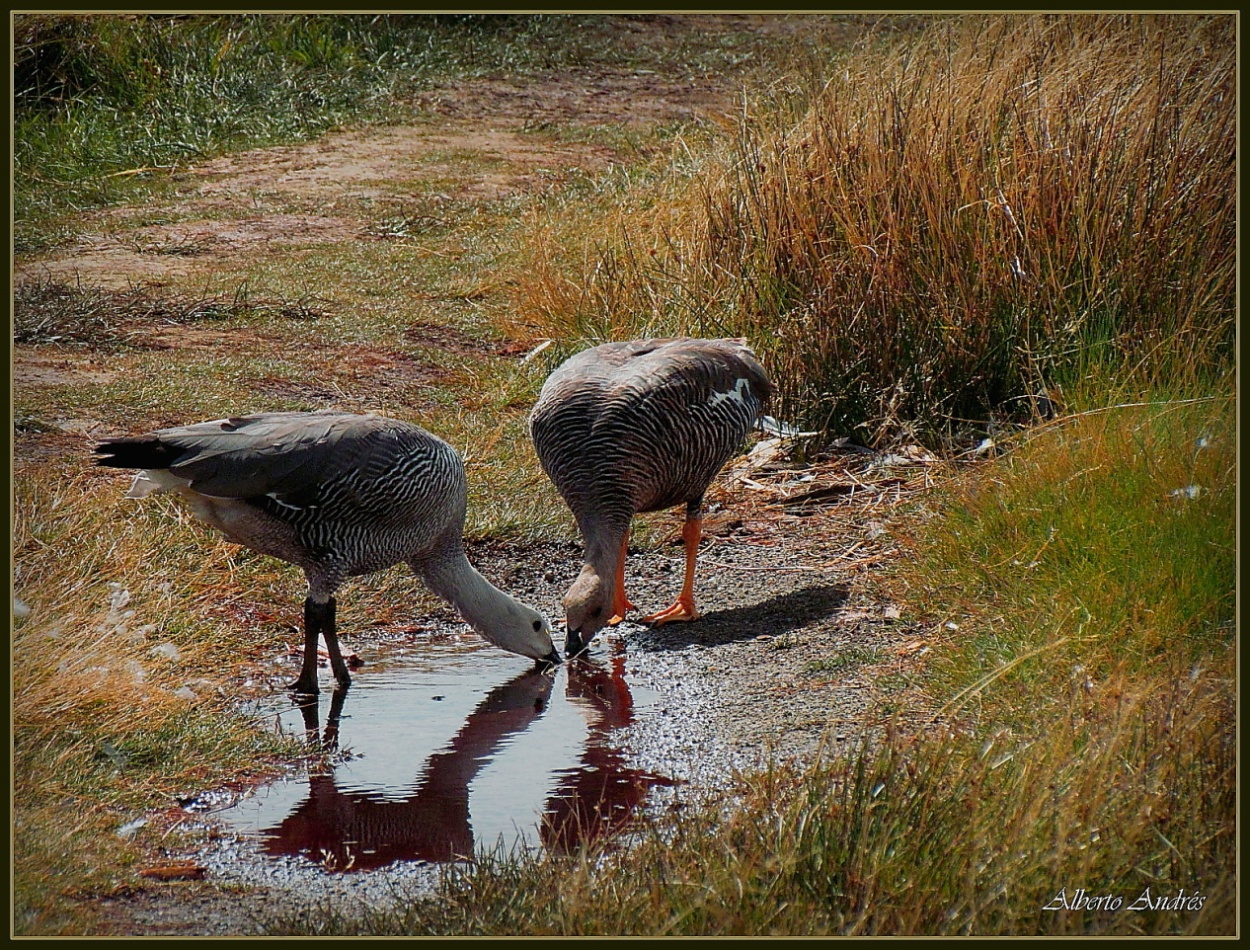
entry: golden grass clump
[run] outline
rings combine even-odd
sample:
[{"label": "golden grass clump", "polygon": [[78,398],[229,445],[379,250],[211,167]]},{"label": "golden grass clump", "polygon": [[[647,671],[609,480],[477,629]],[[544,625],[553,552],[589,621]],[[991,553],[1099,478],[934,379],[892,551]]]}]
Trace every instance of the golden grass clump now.
[{"label": "golden grass clump", "polygon": [[1235,24],[1231,16],[966,16],[934,22],[924,34],[883,52],[874,43],[829,69],[830,79],[797,123],[764,122],[744,112],[735,141],[706,155],[645,204],[627,194],[607,229],[599,208],[582,256],[545,250],[518,289],[520,317],[557,338],[587,340],[654,333],[746,336],[760,349],[779,383],[778,411],[804,426],[854,430],[878,441],[910,421],[940,433],[956,420],[995,413],[1027,418],[1038,395],[1055,395],[1092,362],[1106,360],[1156,376],[1182,368],[1200,373],[1231,361],[1235,281]]},{"label": "golden grass clump", "polygon": [[[171,803],[175,794],[203,788],[227,775],[256,774],[300,753],[294,740],[257,727],[239,713],[231,679],[238,667],[230,621],[216,622],[187,609],[188,602],[230,601],[229,587],[220,565],[233,547],[219,541],[222,551],[184,529],[190,519],[173,506],[124,502],[124,480],[89,469],[76,474],[36,465],[22,470],[14,505],[15,606],[12,679],[15,902],[16,932],[54,934],[63,926],[78,926],[64,896],[108,893],[166,830],[149,826],[124,835],[117,830],[142,810]],[[254,564],[241,571],[263,585]],[[170,516],[183,524],[171,531]]]}]

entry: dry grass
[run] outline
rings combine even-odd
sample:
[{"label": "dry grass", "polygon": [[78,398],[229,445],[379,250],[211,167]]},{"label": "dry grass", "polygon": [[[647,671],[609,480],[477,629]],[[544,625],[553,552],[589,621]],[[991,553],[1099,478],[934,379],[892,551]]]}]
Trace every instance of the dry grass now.
[{"label": "dry grass", "polygon": [[876,444],[913,426],[932,435],[949,433],[962,419],[1031,418],[1039,395],[1056,399],[1092,365],[1104,362],[1154,378],[1226,365],[1232,359],[1235,277],[1235,23],[1231,17],[1062,16],[951,17],[885,56],[873,46],[838,65],[804,116],[793,122],[744,110],[732,144],[691,141],[660,186],[624,194],[609,217],[596,205],[577,242],[535,228],[534,265],[518,291],[518,323],[565,342],[669,333],[746,336],[759,348],[779,385],[778,413],[806,428],[830,429]]},{"label": "dry grass", "polygon": [[124,885],[131,869],[159,846],[162,829],[152,826],[124,836],[118,828],[153,805],[231,774],[262,772],[299,753],[295,742],[251,728],[232,707],[237,663],[227,660],[234,646],[229,621],[186,612],[186,603],[216,603],[222,583],[222,543],[170,528],[168,509],[119,505],[117,480],[91,472],[26,486],[14,512],[15,589],[22,605],[14,622],[12,690],[14,803],[15,932],[22,933],[83,933],[66,897],[107,894]]}]

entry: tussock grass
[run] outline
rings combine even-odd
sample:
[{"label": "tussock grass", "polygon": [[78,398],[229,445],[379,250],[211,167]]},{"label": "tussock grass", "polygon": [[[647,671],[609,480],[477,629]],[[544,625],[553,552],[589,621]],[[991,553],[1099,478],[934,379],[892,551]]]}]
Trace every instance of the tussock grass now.
[{"label": "tussock grass", "polygon": [[799,424],[878,442],[912,427],[931,437],[948,434],[964,419],[1037,417],[1093,364],[1106,361],[1157,379],[1182,370],[1203,374],[1232,361],[1235,278],[1235,43],[1232,17],[1064,16],[952,17],[884,53],[876,44],[827,68],[825,86],[800,117],[744,109],[731,140],[695,141],[677,155],[662,186],[626,192],[607,219],[598,205],[578,240],[536,229],[533,266],[519,289],[516,321],[538,334],[576,342],[676,333],[745,336],[760,350],[778,383],[778,411]]}]

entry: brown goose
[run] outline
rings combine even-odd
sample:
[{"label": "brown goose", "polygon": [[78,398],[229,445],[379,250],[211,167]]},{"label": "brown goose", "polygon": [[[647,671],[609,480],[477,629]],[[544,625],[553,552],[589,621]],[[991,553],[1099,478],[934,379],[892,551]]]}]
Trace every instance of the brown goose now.
[{"label": "brown goose", "polygon": [[607,343],[576,354],[556,369],[546,381],[530,419],[531,434],[542,466],[575,516],[586,545],[583,570],[564,598],[567,626],[566,652],[578,653],[605,624],[618,623],[632,607],[624,592],[624,564],[632,516],[685,503],[685,573],[681,593],[671,607],[642,619],[654,623],[698,619],[693,587],[704,493],[721,468],[736,451],[762,411],[772,387],[763,368],[743,340],[677,338]]},{"label": "brown goose", "polygon": [[309,585],[304,611],[304,647],[302,671],[290,688],[300,694],[316,694],[318,637],[324,635],[333,673],[341,688],[351,683],[335,630],[335,592],[347,578],[376,572],[405,561],[435,593],[449,601],[483,637],[505,650],[545,662],[560,662],[545,617],[490,584],[467,560],[461,541],[468,497],[463,461],[453,447],[420,427],[377,416],[326,412],[271,412],[220,420],[103,441],[95,450],[100,465],[141,470],[126,497],[143,497],[156,490],[173,490],[185,497],[196,515],[235,542],[303,568]]}]

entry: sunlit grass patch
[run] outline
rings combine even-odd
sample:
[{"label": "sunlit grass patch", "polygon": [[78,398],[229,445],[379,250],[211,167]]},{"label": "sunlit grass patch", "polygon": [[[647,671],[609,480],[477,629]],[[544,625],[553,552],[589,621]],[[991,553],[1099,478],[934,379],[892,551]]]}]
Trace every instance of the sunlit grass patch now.
[{"label": "sunlit grass patch", "polygon": [[[1006,471],[987,482],[979,477],[946,499],[946,529],[916,551],[924,571],[909,573],[910,583],[922,585],[935,616],[962,625],[934,670],[951,684],[994,676],[994,691],[1020,689],[1019,713],[1023,721],[1036,714],[1029,698],[1041,682],[1049,685],[1041,702],[1063,701],[1069,682],[1120,676],[1178,675],[1228,649],[1234,633],[1236,438],[1231,400],[1223,397],[1149,401],[1076,415],[1029,437],[1002,465]],[[963,614],[976,606],[981,618],[970,629],[962,626]]]},{"label": "sunlit grass patch", "polygon": [[234,148],[306,140],[346,121],[381,121],[411,112],[411,96],[438,78],[476,76],[499,69],[533,71],[600,58],[613,52],[608,32],[593,27],[596,18],[539,16],[209,15],[198,16],[26,15],[15,20],[17,244],[35,250],[49,241],[48,226],[64,213],[125,201],[140,203],[169,191],[169,173],[192,161]]},{"label": "sunlit grass patch", "polygon": [[123,500],[124,480],[100,477],[94,472],[68,476],[59,467],[26,468],[14,489],[14,595],[22,605],[14,619],[12,689],[15,820],[16,913],[22,933],[51,933],[71,917],[61,903],[68,893],[108,893],[123,884],[127,870],[154,845],[148,830],[118,835],[118,829],[146,809],[172,804],[174,795],[219,781],[222,776],[264,772],[300,753],[294,742],[248,724],[232,704],[240,658],[255,647],[244,632],[187,606],[228,597],[221,568],[221,541],[207,538],[161,505],[137,506]]}]

